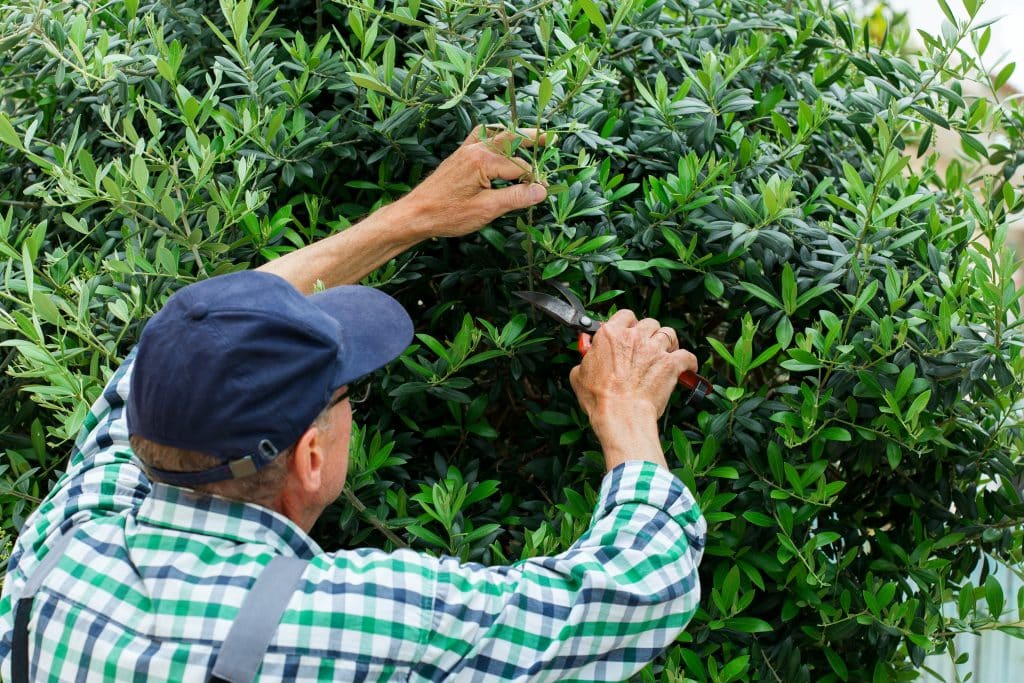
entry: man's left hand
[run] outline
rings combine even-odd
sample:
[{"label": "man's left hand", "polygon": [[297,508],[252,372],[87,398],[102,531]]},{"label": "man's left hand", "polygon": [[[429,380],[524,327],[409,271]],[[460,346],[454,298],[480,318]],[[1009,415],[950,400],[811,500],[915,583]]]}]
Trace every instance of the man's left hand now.
[{"label": "man's left hand", "polygon": [[[398,202],[411,207],[421,223],[418,228],[431,237],[449,237],[465,235],[477,230],[507,212],[528,207],[542,202],[547,196],[546,187],[534,180],[529,163],[513,154],[515,141],[526,147],[545,143],[545,136],[536,129],[525,129],[515,132],[478,126],[452,155],[445,159],[431,175]],[[497,179],[521,182],[501,189],[492,189],[491,182]]]}]

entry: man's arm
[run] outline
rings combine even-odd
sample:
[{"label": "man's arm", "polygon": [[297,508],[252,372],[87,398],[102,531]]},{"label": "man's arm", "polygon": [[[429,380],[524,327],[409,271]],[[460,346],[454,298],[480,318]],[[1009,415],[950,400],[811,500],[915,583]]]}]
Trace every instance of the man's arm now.
[{"label": "man's arm", "polygon": [[504,570],[461,565],[451,558],[440,560],[433,623],[420,672],[430,680],[459,673],[474,680],[572,680],[609,681],[629,678],[675,640],[697,609],[700,591],[697,569],[704,548],[706,524],[691,493],[667,468],[658,433],[657,419],[664,411],[682,370],[696,370],[696,360],[689,352],[679,350],[675,332],[652,319],[639,320],[625,309],[615,314],[595,335],[590,351],[569,378],[600,440],[608,467],[591,527],[566,553],[550,558],[535,558]]},{"label": "man's arm", "polygon": [[530,168],[526,161],[504,154],[516,139],[527,147],[544,139],[536,130],[527,129],[518,134],[504,132],[482,139],[485,129],[479,126],[451,156],[444,160],[432,174],[406,196],[379,210],[351,228],[313,244],[280,257],[258,268],[283,277],[304,293],[311,294],[318,280],[326,287],[354,283],[387,261],[424,240],[435,237],[460,236],[477,230],[502,214],[539,203],[547,196],[543,185],[521,183],[501,189],[491,189],[491,180],[515,180],[529,178]]},{"label": "man's arm", "polygon": [[[116,372],[90,410],[76,442],[65,473],[23,526],[10,559],[4,592],[34,566],[39,550],[54,537],[74,525],[93,518],[115,514],[136,507],[150,490],[150,484],[143,472],[141,463],[129,448],[127,426],[124,412],[134,355],[132,351]],[[33,561],[22,567],[21,561],[26,552]]]},{"label": "man's arm", "polygon": [[[282,257],[260,268],[284,277],[304,293],[311,293],[318,280],[329,286],[356,281],[397,254],[429,237],[464,234],[479,228],[502,213],[541,202],[546,194],[543,186],[520,184],[498,190],[489,189],[491,179],[515,180],[526,176],[530,168],[525,161],[499,153],[520,136],[501,132],[482,142],[483,128],[478,128],[431,176],[403,198],[379,210],[350,229]],[[129,386],[133,353],[119,368],[91,410],[76,443],[66,474],[25,524],[9,563],[9,572],[17,570],[26,549],[33,555],[54,533],[89,517],[113,514],[135,507],[147,494],[151,486],[130,447],[124,409]],[[522,131],[524,145],[543,138],[534,131]]]},{"label": "man's arm", "polygon": [[605,476],[591,528],[567,551],[557,556],[534,558],[502,569],[462,564],[452,557],[437,560],[437,587],[431,615],[431,628],[413,665],[414,680],[535,681],[619,681],[629,678],[669,646],[688,623],[698,607],[700,591],[697,568],[703,552],[706,527],[697,504],[685,486],[666,469],[649,462],[635,460],[617,466]]}]

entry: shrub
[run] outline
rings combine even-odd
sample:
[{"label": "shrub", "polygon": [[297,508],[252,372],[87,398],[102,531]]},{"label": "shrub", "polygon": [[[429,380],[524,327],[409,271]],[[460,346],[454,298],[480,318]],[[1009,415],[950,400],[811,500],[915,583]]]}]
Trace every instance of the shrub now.
[{"label": "shrub", "polygon": [[[646,680],[755,681],[907,680],[928,653],[950,649],[952,634],[996,627],[1020,634],[997,582],[986,578],[994,562],[1019,566],[1021,345],[1014,265],[1005,248],[1008,215],[1023,205],[1010,179],[1024,160],[1024,115],[997,95],[1008,69],[989,79],[981,69],[991,29],[954,17],[940,36],[926,36],[922,55],[906,53],[907,26],[882,12],[869,20],[816,0],[550,0],[530,5],[426,0],[252,3],[238,0],[100,4],[6,0],[0,22],[0,248],[5,258],[3,300],[3,519],[13,529],[52,484],[89,405],[152,313],[181,284],[265,261],[344,227],[412,187],[479,122],[542,126],[560,139],[527,154],[552,187],[549,202],[460,240],[430,242],[366,278],[405,301],[417,323],[417,342],[379,380],[356,437],[347,496],[314,529],[326,546],[406,545],[486,563],[563,550],[587,526],[602,463],[566,380],[576,358],[570,334],[529,313],[510,293],[555,277],[571,282],[595,313],[626,306],[675,326],[717,384],[715,395],[696,408],[675,400],[663,423],[669,462],[699,497],[709,524],[702,608],[680,642],[641,676]],[[961,152],[942,172],[932,144],[937,127],[959,135]],[[961,83],[977,80],[995,100],[968,95]],[[940,612],[950,599],[959,604],[955,617]],[[981,586],[968,579],[981,566]]]}]

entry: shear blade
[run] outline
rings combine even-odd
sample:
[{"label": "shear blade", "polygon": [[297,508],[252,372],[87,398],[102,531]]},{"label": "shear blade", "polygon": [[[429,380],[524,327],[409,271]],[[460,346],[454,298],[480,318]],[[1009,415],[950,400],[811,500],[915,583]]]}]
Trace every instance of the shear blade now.
[{"label": "shear blade", "polygon": [[514,294],[565,325],[575,328],[579,327],[577,311],[571,305],[556,297],[534,291],[515,291]]}]

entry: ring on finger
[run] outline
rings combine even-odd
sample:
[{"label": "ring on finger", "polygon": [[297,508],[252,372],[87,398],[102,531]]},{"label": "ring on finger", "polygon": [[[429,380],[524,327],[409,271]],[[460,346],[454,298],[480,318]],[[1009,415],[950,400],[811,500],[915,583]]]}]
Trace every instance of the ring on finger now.
[{"label": "ring on finger", "polygon": [[662,327],[657,330],[654,334],[662,334],[668,339],[670,348],[676,344],[676,340],[673,334],[670,334],[671,330],[668,328]]}]

